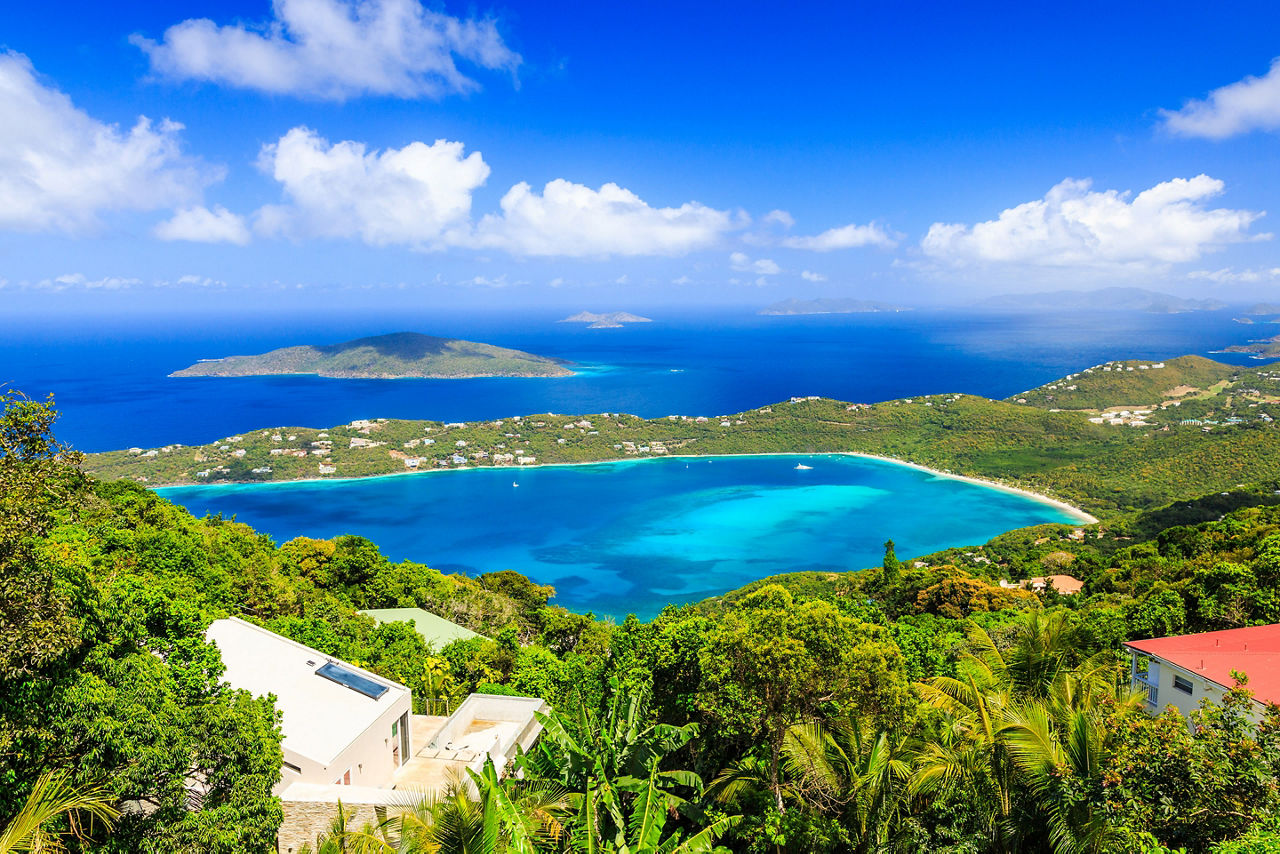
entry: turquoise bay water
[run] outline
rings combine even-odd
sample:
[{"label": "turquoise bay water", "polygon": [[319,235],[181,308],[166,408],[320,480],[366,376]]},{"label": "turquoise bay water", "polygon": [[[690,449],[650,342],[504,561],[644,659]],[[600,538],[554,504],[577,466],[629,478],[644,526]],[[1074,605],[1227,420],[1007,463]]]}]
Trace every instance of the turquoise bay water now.
[{"label": "turquoise bay water", "polygon": [[880,564],[885,539],[895,539],[900,557],[922,554],[952,546],[980,543],[1004,531],[1033,524],[1075,521],[1059,508],[1018,495],[888,462],[843,456],[773,455],[753,457],[675,458],[528,469],[483,469],[329,482],[177,487],[157,491],[199,515],[222,512],[282,541],[298,536],[329,537],[350,533],[368,537],[392,560],[412,559],[442,570],[472,574],[511,568],[557,589],[555,602],[572,610],[600,615],[653,617],[667,604],[697,601],[771,574],[802,570],[844,571]]}]

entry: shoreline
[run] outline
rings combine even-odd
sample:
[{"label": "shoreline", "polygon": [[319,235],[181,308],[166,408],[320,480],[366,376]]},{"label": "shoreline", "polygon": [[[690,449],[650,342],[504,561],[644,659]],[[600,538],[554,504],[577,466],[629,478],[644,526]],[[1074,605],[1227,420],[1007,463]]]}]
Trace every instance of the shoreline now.
[{"label": "shoreline", "polygon": [[848,456],[915,469],[935,477],[960,481],[1018,495],[1059,510],[1075,518],[1078,524],[1096,524],[1100,521],[1091,514],[1076,506],[1037,492],[979,477],[955,474],[897,458],[852,451],[812,452],[765,452],[726,454],[670,454],[661,456],[575,462],[541,463],[525,466],[496,466],[449,468],[436,468],[353,477],[311,478],[260,482],[147,484],[146,488],[155,490],[179,488],[227,488],[247,486],[285,486],[296,484],[356,482],[382,478],[395,478],[464,471],[517,471],[543,468],[637,463],[665,459],[700,459],[762,457],[793,457]]}]

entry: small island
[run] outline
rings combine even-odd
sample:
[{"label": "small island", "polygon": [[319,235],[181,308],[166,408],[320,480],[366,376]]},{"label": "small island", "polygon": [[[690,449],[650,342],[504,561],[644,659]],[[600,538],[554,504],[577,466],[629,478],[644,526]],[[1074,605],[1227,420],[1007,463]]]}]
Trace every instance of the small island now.
[{"label": "small island", "polygon": [[788,316],[826,314],[841,314],[895,312],[909,311],[910,308],[874,301],[846,298],[836,298],[802,299],[792,298],[771,304],[758,312],[761,316]]},{"label": "small island", "polygon": [[587,328],[595,329],[614,328],[622,328],[625,323],[645,323],[652,322],[651,318],[641,316],[626,312],[597,313],[583,311],[558,321],[562,323],[580,323],[587,324]]},{"label": "small island", "polygon": [[488,377],[561,377],[573,375],[566,361],[482,343],[436,337],[412,332],[400,332],[327,345],[304,345],[281,348],[259,355],[241,355],[200,361],[186,368],[170,373],[170,377],[238,377],[304,374],[347,379],[386,379],[419,378],[454,379]]}]

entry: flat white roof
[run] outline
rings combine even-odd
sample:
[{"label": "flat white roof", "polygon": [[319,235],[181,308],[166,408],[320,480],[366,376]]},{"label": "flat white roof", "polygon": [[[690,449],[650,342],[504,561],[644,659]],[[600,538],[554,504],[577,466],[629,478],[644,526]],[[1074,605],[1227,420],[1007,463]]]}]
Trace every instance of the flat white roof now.
[{"label": "flat white roof", "polygon": [[[237,618],[229,618],[213,622],[206,632],[206,639],[218,646],[225,666],[224,680],[234,688],[245,690],[256,696],[275,695],[277,708],[282,712],[283,747],[326,767],[388,709],[411,692],[405,687]],[[330,662],[387,690],[375,698],[315,673],[318,669]]]}]

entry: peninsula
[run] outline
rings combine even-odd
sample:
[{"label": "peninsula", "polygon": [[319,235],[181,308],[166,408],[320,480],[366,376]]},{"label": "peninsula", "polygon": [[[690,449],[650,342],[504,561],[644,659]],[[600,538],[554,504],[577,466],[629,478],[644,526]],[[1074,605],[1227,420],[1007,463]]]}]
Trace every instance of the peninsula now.
[{"label": "peninsula", "polygon": [[1271,359],[1280,358],[1280,335],[1252,341],[1246,344],[1228,346],[1218,352],[1229,353],[1250,354],[1252,358],[1261,359]]},{"label": "peninsula", "polygon": [[782,316],[895,312],[909,311],[910,308],[874,301],[846,298],[836,298],[802,299],[792,298],[771,304],[758,312],[761,316]]},{"label": "peninsula", "polygon": [[332,427],[264,427],[202,445],[123,450],[87,455],[83,468],[102,479],[127,478],[152,486],[358,477],[440,470],[593,462],[674,455],[693,456],[753,453],[862,453],[917,464],[950,474],[982,478],[1066,501],[1100,518],[1247,484],[1280,482],[1280,371],[1268,365],[1236,367],[1190,356],[1162,361],[1118,361],[1097,365],[1002,401],[964,394],[934,394],[865,405],[807,396],[727,415],[673,415],[650,419],[617,412],[579,415],[532,414],[468,423],[373,419]]},{"label": "peninsula", "polygon": [[411,332],[400,332],[327,345],[305,345],[282,348],[258,355],[233,356],[202,361],[169,374],[173,377],[240,377],[274,375],[309,374],[332,378],[361,379],[517,377],[562,377],[573,375],[566,361],[481,343],[430,336]]}]

